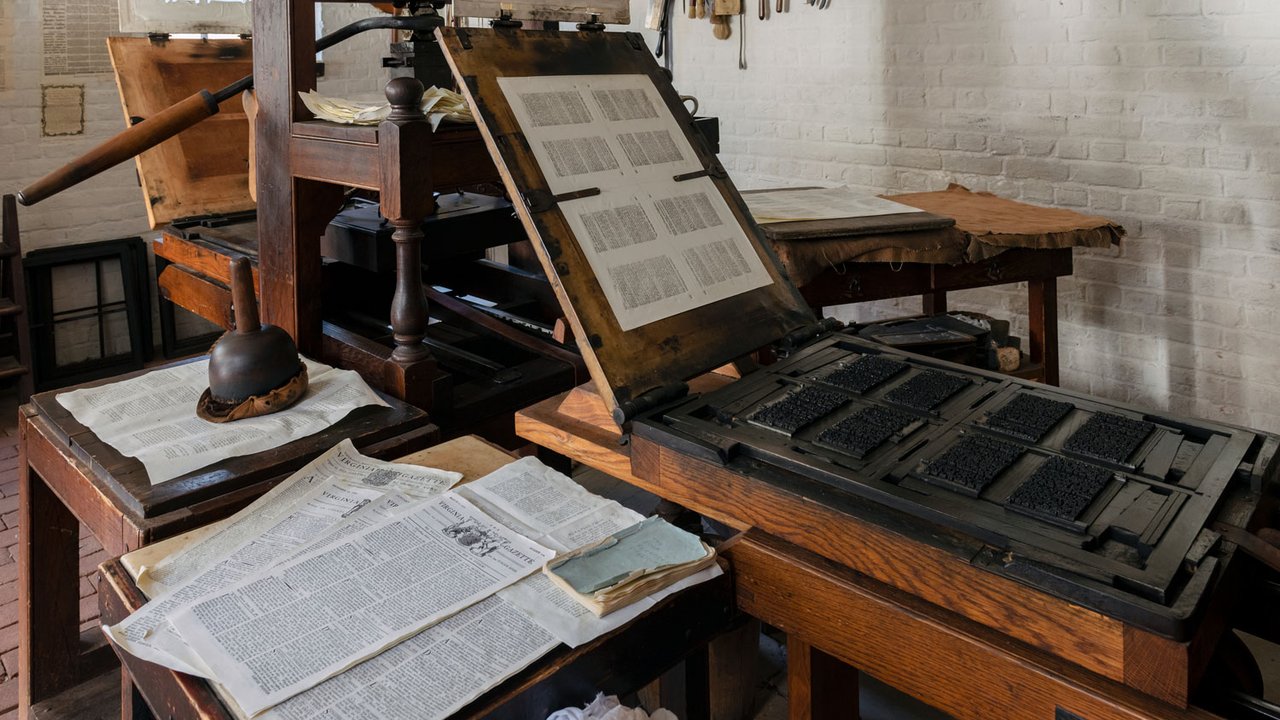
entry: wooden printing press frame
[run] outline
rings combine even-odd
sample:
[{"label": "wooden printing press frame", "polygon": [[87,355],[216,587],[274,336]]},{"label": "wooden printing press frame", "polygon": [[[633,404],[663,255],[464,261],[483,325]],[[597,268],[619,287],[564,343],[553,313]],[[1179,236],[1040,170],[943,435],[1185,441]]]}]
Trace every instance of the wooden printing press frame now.
[{"label": "wooden printing press frame", "polygon": [[[308,314],[324,309],[324,314],[292,329],[301,342],[313,321],[321,332],[320,345],[302,348],[308,355],[358,370],[370,385],[429,411],[447,436],[476,431],[509,444],[514,441],[508,417],[513,410],[578,383],[586,374],[580,357],[550,336],[528,332],[499,317],[427,288],[434,325],[428,330],[435,353],[406,362],[392,362],[392,348],[374,338],[389,333],[377,325],[373,296],[385,295],[382,311],[392,302],[395,252],[378,252],[378,258],[392,267],[380,289],[368,285],[372,276],[338,263],[328,263],[315,286],[294,285],[292,276],[259,271],[260,254],[275,257],[287,240],[268,231],[274,225],[255,216],[244,155],[253,140],[254,105],[233,97],[219,114],[139,155],[136,160],[152,227],[164,227],[153,243],[161,309],[162,338],[166,355],[206,349],[197,342],[181,343],[176,336],[172,306],[180,306],[227,330],[231,325],[228,262],[238,256],[250,259],[265,314],[293,305],[270,302],[281,286],[302,297]],[[202,87],[223,85],[252,71],[254,51],[249,39],[204,40],[113,36],[109,43],[125,118],[131,122],[150,117]],[[418,221],[428,282],[446,282],[460,295],[478,292],[506,305],[556,312],[556,301],[546,281],[512,268],[471,260],[489,246],[524,239],[504,201],[482,211],[432,212]],[[400,185],[403,192],[424,194],[498,180],[474,128],[446,124],[434,133],[416,133],[427,121],[421,116],[407,123],[419,142],[396,159],[410,167],[360,167],[376,172],[369,188],[379,190],[397,174],[408,174],[414,182]],[[333,140],[330,149],[301,170],[311,178],[337,178],[345,168],[342,154],[377,154],[380,128],[344,126],[312,120],[299,122],[302,137]],[[310,226],[324,227],[342,204],[335,185],[325,184],[298,209]],[[291,158],[261,158],[272,166],[289,165]],[[268,57],[277,46],[259,41],[259,51]],[[321,263],[318,246],[314,258],[298,258],[299,264]],[[411,166],[429,160],[433,173]],[[342,287],[362,286],[359,294],[343,293]],[[258,106],[257,113],[276,112],[270,104]],[[347,241],[373,245],[373,237]]]},{"label": "wooden printing press frame", "polygon": [[[1002,549],[957,528],[933,522],[929,512],[910,513],[846,494],[781,464],[744,456],[741,466],[729,467],[714,445],[719,438],[707,431],[691,442],[687,427],[672,432],[662,421],[689,394],[689,379],[775,341],[786,352],[803,352],[826,341],[829,325],[816,322],[762,241],[726,174],[692,134],[691,120],[641,42],[625,34],[526,32],[502,28],[490,30],[445,29],[438,32],[448,61],[464,85],[486,141],[512,196],[526,199],[517,208],[578,339],[594,383],[520,412],[516,429],[524,437],[740,529],[755,528],[737,554],[759,573],[740,574],[739,603],[752,614],[808,634],[800,650],[821,649],[860,663],[883,662],[889,677],[900,671],[901,648],[879,648],[879,654],[863,654],[855,636],[840,635],[842,621],[810,612],[796,619],[780,608],[799,611],[806,586],[779,587],[781,567],[815,566],[802,555],[810,551],[849,569],[898,599],[881,608],[895,613],[919,603],[994,635],[977,644],[1015,657],[1009,661],[1029,668],[1012,648],[1025,648],[1051,665],[1064,661],[1077,669],[1053,670],[1055,681],[1084,673],[1184,709],[1225,625],[1241,561],[1205,584],[1199,602],[1181,610],[1186,640],[1170,637],[1180,630],[1170,625],[1157,632],[1086,605],[1076,593],[1054,592],[1053,582],[1027,583],[1030,574],[1000,573],[991,568],[1017,560],[1015,549]],[[495,77],[529,75],[641,74],[650,77],[773,278],[773,285],[623,331],[557,203],[584,195],[554,196]],[[1215,517],[1246,529],[1268,519],[1261,501],[1273,478],[1275,437],[1243,443],[1257,465],[1227,475],[1248,485],[1246,496]],[[807,583],[839,582],[836,571],[813,570]],[[925,692],[949,711],[964,710],[950,685],[945,703]],[[969,374],[1010,383],[1005,377],[965,370]],[[1070,708],[1056,705],[1058,717],[1075,717]],[[1232,543],[1224,543],[1222,555],[1231,556]],[[1009,715],[1037,717],[1021,709]],[[1027,670],[1040,678],[1048,670]]]}]

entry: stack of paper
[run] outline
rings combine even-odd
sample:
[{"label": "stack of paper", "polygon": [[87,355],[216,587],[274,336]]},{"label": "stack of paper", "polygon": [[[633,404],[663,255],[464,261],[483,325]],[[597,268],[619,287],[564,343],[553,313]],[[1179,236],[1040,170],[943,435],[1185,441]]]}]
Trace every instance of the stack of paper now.
[{"label": "stack of paper", "polygon": [[[318,119],[344,124],[367,125],[377,125],[389,116],[391,109],[389,103],[384,99],[357,100],[329,97],[312,91],[298,93],[304,104]],[[474,118],[463,96],[453,91],[432,86],[424,93],[422,109],[435,130],[443,120],[459,123],[474,123]]]},{"label": "stack of paper", "polygon": [[830,188],[784,189],[742,193],[743,198],[756,222],[761,224],[785,222],[839,219],[891,215],[924,212],[916,208],[882,198],[859,193],[845,186]]},{"label": "stack of paper", "polygon": [[696,536],[677,528],[661,518],[652,517],[607,537],[594,544],[564,555],[545,565],[544,570],[554,583],[598,616],[603,616],[706,568],[714,562],[715,552]]},{"label": "stack of paper", "polygon": [[[459,474],[369,459],[344,441],[205,537],[138,573],[138,585],[153,599],[107,633],[122,648],[146,660],[209,679],[238,716],[289,720],[318,717],[384,720],[444,718],[563,642],[576,645],[617,627],[630,617],[599,619],[584,611],[537,571],[548,559],[626,528],[640,519],[635,513],[589,492],[530,457],[450,492]],[[715,566],[667,592],[716,576]],[[635,614],[657,601],[648,597]]]}]

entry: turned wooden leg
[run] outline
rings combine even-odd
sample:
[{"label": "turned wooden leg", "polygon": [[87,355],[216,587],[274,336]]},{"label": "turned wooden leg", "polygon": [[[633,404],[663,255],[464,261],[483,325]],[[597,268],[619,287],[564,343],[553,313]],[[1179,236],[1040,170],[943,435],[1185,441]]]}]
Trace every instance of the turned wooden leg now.
[{"label": "turned wooden leg", "polygon": [[423,239],[420,223],[435,209],[431,191],[430,162],[432,135],[430,126],[421,110],[424,89],[421,82],[412,78],[396,78],[388,83],[385,92],[392,109],[389,115],[379,126],[379,153],[381,177],[380,198],[382,213],[394,227],[392,238],[396,246],[396,287],[390,318],[395,344],[391,359],[402,366],[429,359],[430,353],[422,343],[428,324],[428,306],[422,281],[421,246]]},{"label": "turned wooden leg", "polygon": [[421,218],[400,218],[391,221],[395,228],[392,237],[396,247],[396,286],[391,308],[390,321],[396,346],[393,351],[392,359],[403,364],[425,360],[430,354],[428,348],[423,343],[429,319],[429,312],[424,288],[421,277],[421,243],[424,236],[420,229]]}]

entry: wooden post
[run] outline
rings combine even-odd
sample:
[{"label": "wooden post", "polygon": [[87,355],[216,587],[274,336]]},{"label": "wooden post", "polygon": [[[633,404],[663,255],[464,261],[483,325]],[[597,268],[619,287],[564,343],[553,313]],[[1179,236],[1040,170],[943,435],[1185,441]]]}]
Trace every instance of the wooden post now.
[{"label": "wooden post", "polygon": [[390,115],[379,127],[379,151],[381,167],[381,211],[395,229],[392,238],[396,246],[396,286],[390,320],[396,345],[391,358],[400,363],[420,361],[430,356],[423,342],[429,318],[421,267],[422,220],[433,211],[434,202],[430,192],[430,153],[431,131],[421,108],[424,89],[421,82],[413,78],[394,78],[386,87],[386,95],[392,107]]},{"label": "wooden post", "polygon": [[67,507],[29,466],[26,446],[29,427],[23,416],[20,421],[19,491],[18,596],[19,652],[19,717],[28,718],[31,706],[77,684],[80,679],[79,591],[78,569],[79,556],[79,522]]},{"label": "wooden post", "polygon": [[799,639],[788,634],[787,649],[789,712],[789,720],[856,720],[860,717],[858,673],[856,669]]},{"label": "wooden post", "polygon": [[254,86],[259,110],[254,122],[257,213],[260,242],[259,267],[263,321],[286,329],[294,338],[301,352],[315,357],[320,351],[321,332],[319,295],[321,262],[318,235],[299,231],[314,208],[305,199],[310,184],[296,185],[291,170],[292,126],[303,110],[296,91],[315,88],[315,3],[289,0],[260,0],[254,3],[254,30],[257,38],[271,38],[272,42],[259,42],[254,57]]},{"label": "wooden post", "polygon": [[1029,352],[1032,362],[1043,363],[1043,382],[1050,385],[1059,385],[1059,377],[1057,303],[1057,277],[1050,276],[1042,279],[1028,281],[1029,331]]}]

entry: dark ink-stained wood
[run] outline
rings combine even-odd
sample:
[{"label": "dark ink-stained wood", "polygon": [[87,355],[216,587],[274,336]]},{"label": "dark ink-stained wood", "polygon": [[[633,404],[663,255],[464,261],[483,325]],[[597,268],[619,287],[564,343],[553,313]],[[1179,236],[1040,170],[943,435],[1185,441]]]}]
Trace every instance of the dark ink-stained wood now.
[{"label": "dark ink-stained wood", "polygon": [[[817,321],[782,270],[768,243],[764,241],[732,183],[716,170],[712,178],[753,245],[773,281],[770,285],[625,332],[621,329],[586,258],[558,206],[535,215],[524,203],[515,205],[547,277],[554,278],[561,305],[591,374],[611,411],[620,403],[654,389],[685,381]],[[512,198],[548,187],[496,80],[501,76],[587,74],[641,74],[650,77],[677,119],[703,166],[710,170],[720,167],[671,85],[639,37],[620,33],[532,31],[511,32],[467,29],[465,44],[457,31],[447,28],[437,31],[448,60],[477,117],[480,129]]]}]

